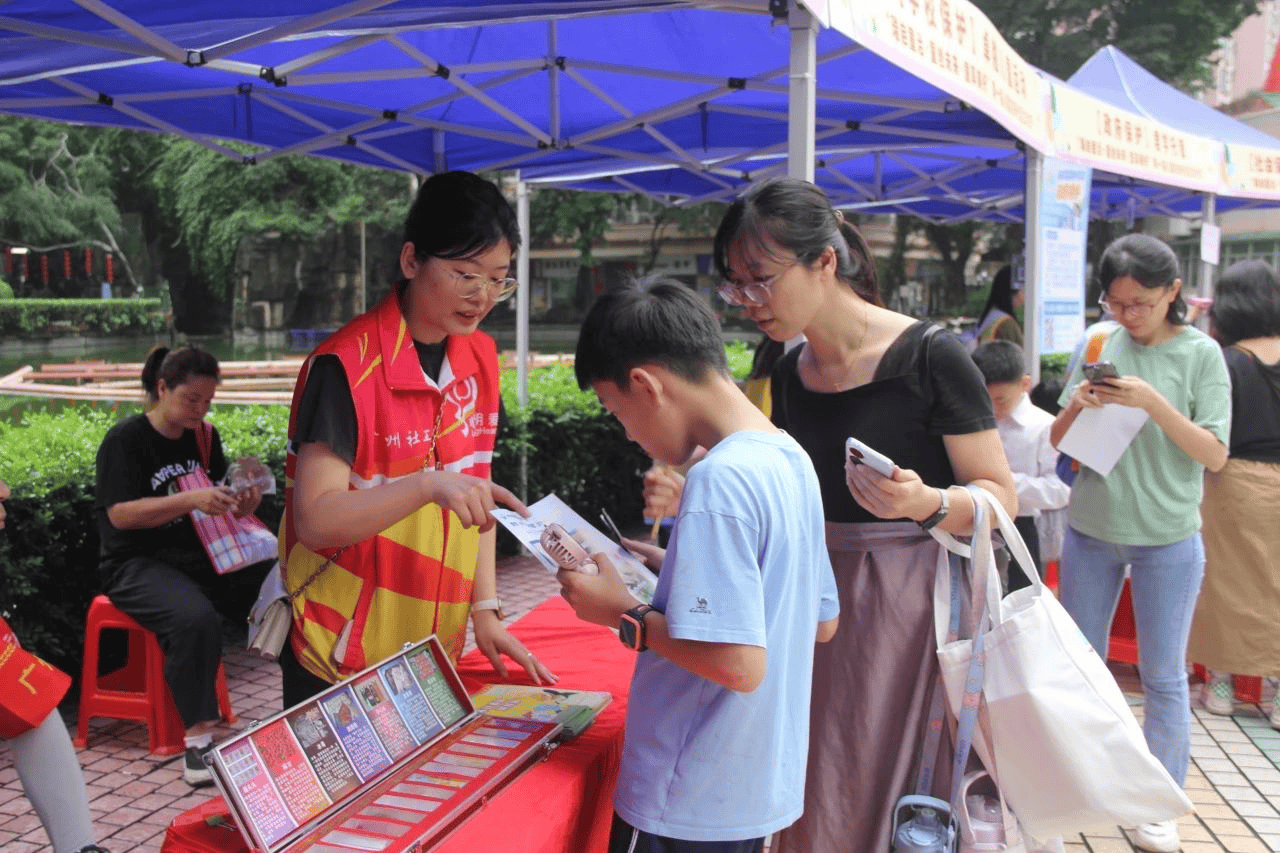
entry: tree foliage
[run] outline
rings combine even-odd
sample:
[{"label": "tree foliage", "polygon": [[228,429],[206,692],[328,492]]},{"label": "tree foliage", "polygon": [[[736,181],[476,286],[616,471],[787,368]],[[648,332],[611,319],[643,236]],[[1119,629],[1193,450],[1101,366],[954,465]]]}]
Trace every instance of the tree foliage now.
[{"label": "tree foliage", "polygon": [[313,239],[328,222],[346,223],[364,219],[380,225],[402,220],[406,206],[404,176],[351,166],[315,157],[281,157],[251,166],[190,142],[172,139],[154,171],[154,182],[186,246],[194,272],[206,278],[215,294],[224,297],[230,294],[235,253],[242,237],[271,230],[299,240]]},{"label": "tree foliage", "polygon": [[3,116],[0,120],[0,243],[46,252],[76,246],[91,245],[110,250],[116,245],[115,236],[122,224],[108,163],[94,143],[97,130]]},{"label": "tree foliage", "polygon": [[1191,87],[1202,85],[1209,79],[1208,57],[1217,49],[1219,40],[1231,34],[1247,16],[1258,12],[1259,0],[1059,0],[1037,3],[1020,0],[974,0],[977,5],[1025,60],[1065,80],[1101,47],[1112,44],[1162,80],[1176,86]]}]

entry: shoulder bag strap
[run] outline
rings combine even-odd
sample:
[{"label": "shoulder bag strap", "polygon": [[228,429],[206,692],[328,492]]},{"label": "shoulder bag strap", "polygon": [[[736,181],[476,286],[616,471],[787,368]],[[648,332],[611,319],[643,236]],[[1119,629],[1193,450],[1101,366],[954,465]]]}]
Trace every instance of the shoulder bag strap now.
[{"label": "shoulder bag strap", "polygon": [[200,426],[195,431],[196,441],[202,464],[207,473],[211,462],[213,424],[206,420],[201,422]]}]

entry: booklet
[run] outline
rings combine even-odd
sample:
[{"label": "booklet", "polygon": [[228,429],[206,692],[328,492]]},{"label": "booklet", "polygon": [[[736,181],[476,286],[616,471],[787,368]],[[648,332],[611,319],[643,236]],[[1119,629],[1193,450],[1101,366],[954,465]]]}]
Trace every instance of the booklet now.
[{"label": "booklet", "polygon": [[470,697],[477,710],[489,715],[560,723],[569,737],[575,736],[589,726],[599,712],[611,702],[612,694],[600,691],[566,690],[531,686],[498,683],[486,685]]},{"label": "booklet", "polygon": [[558,572],[559,566],[545,551],[539,543],[542,532],[548,524],[558,523],[591,554],[603,553],[616,568],[632,595],[646,604],[652,600],[657,580],[656,575],[638,558],[581,517],[553,493],[530,505],[531,516],[526,518],[511,510],[499,508],[493,510],[492,515],[508,530],[552,573]]}]

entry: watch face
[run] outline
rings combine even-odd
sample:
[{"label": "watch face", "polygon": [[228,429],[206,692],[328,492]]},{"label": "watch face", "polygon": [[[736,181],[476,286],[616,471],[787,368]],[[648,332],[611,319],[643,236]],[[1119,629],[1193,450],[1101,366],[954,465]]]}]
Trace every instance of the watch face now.
[{"label": "watch face", "polygon": [[635,649],[637,646],[637,626],[629,615],[624,615],[620,621],[619,630],[619,638],[622,643],[629,648]]}]

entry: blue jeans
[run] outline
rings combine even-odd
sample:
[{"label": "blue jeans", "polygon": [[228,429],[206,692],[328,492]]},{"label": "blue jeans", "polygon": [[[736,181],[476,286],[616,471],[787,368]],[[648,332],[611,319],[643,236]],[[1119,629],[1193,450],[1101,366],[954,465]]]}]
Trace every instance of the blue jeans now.
[{"label": "blue jeans", "polygon": [[1144,734],[1150,749],[1179,784],[1184,783],[1189,759],[1190,733],[1190,706],[1186,664],[1189,631],[1204,571],[1205,557],[1200,533],[1176,543],[1159,546],[1117,545],[1094,539],[1068,527],[1065,534],[1060,577],[1060,599],[1087,639],[1105,660],[1111,625],[1124,582],[1126,564],[1130,566],[1131,591],[1139,651],[1139,670],[1145,698]]}]

